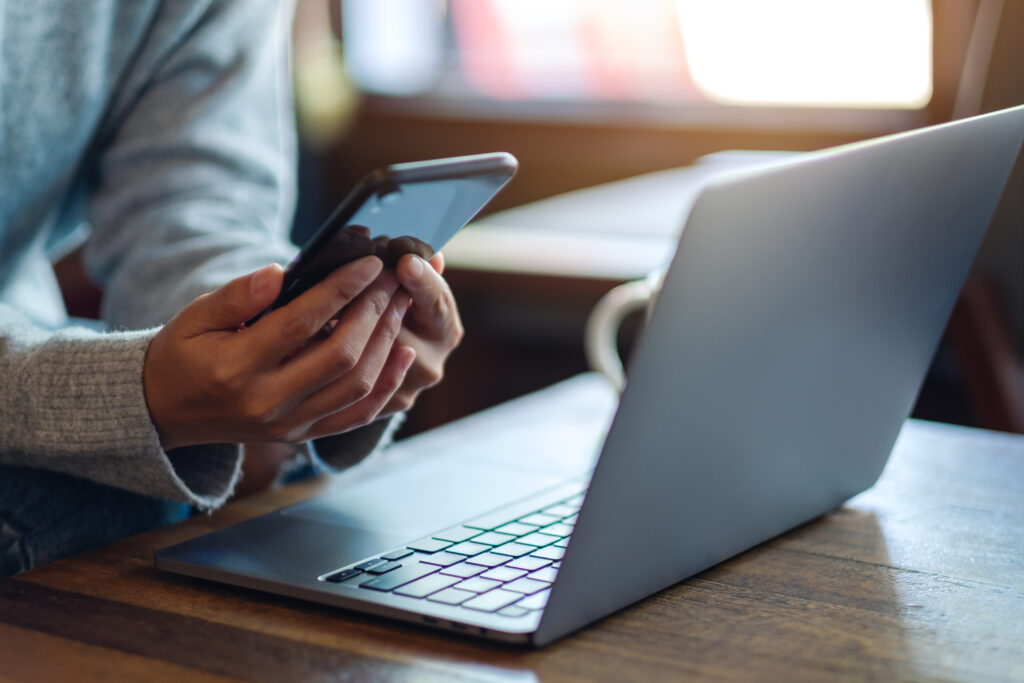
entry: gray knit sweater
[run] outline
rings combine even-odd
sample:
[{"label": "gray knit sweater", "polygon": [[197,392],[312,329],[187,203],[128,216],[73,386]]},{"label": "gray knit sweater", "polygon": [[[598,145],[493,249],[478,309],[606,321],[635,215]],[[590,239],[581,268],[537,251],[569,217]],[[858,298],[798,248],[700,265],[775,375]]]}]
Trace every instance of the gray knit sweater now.
[{"label": "gray knit sweater", "polygon": [[[71,474],[153,496],[184,500],[205,508],[221,504],[239,476],[240,453],[235,445],[211,445],[164,452],[148,415],[142,387],[142,365],[154,330],[198,295],[271,261],[286,262],[295,250],[285,237],[293,205],[293,142],[287,67],[287,34],[291,5],[280,0],[0,0],[0,464],[31,466]],[[72,241],[84,237],[86,267],[104,289],[103,314],[112,334],[69,327],[49,260]],[[385,427],[378,424],[332,441],[340,463],[354,462],[373,448]]]}]

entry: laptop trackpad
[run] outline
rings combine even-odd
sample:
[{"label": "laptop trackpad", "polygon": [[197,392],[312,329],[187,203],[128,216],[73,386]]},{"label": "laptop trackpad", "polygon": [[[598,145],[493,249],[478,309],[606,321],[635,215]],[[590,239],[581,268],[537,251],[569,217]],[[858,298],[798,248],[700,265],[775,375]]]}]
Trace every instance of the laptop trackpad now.
[{"label": "laptop trackpad", "polygon": [[314,499],[283,510],[280,514],[353,528],[404,536],[409,541],[464,521],[558,483],[561,478],[473,463],[463,459],[451,460],[427,458],[423,461],[402,463],[396,470],[327,493]]}]

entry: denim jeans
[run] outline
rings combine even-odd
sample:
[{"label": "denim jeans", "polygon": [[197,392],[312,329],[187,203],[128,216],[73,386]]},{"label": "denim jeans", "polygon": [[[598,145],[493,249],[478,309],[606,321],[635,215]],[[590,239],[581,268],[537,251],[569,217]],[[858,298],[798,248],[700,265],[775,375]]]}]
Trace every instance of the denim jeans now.
[{"label": "denim jeans", "polygon": [[0,576],[6,576],[97,547],[127,536],[181,520],[188,516],[191,507],[186,503],[156,499],[71,476],[31,468],[0,466]]},{"label": "denim jeans", "polygon": [[[190,514],[190,505],[180,502],[156,499],[71,476],[25,467],[0,466],[0,578],[100,546],[127,536],[184,519]],[[101,321],[73,318],[67,324],[103,331],[108,328]]]}]

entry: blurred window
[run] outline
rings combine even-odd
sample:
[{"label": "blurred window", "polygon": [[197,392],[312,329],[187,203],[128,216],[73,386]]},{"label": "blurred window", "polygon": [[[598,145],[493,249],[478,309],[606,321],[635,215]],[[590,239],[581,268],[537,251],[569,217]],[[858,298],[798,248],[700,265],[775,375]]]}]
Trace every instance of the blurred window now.
[{"label": "blurred window", "polygon": [[930,0],[446,0],[344,0],[342,21],[346,66],[353,81],[364,91],[393,96],[423,96],[515,102],[610,102],[665,105],[755,105],[785,107],[923,108],[930,101],[932,89],[932,21]]}]

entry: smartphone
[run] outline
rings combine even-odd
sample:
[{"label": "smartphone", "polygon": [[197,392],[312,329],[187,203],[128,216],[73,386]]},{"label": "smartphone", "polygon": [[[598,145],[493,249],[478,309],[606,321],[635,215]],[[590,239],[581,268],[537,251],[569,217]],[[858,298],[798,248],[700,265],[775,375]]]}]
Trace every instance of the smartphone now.
[{"label": "smartphone", "polygon": [[281,293],[267,309],[246,324],[251,325],[268,312],[288,303],[342,265],[367,255],[378,255],[388,267],[393,267],[401,256],[413,252],[427,260],[438,251],[487,204],[512,178],[518,167],[518,161],[511,154],[500,152],[397,164],[375,170],[363,178],[308,241],[286,269]]}]

